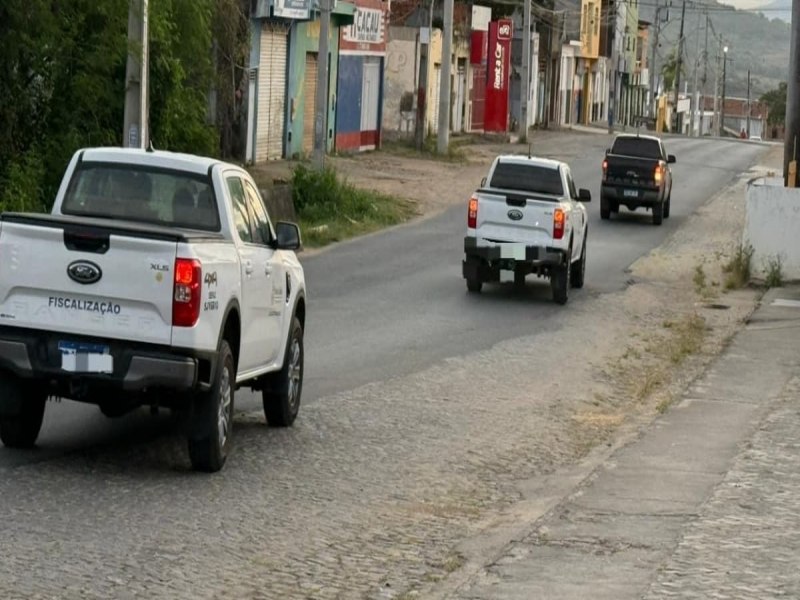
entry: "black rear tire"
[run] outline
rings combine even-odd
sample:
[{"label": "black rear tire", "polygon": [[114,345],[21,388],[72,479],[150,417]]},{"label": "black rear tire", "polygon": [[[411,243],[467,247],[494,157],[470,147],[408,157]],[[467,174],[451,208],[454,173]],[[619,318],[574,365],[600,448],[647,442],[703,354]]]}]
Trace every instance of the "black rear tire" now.
[{"label": "black rear tire", "polygon": [[569,291],[571,276],[571,252],[568,252],[566,259],[566,264],[558,267],[554,269],[551,275],[551,288],[554,301],[558,304],[563,305],[567,303],[569,295]]},{"label": "black rear tire", "polygon": [[664,203],[660,202],[653,205],[652,212],[652,219],[653,225],[658,226],[662,224],[663,218]]},{"label": "black rear tire", "polygon": [[603,197],[601,197],[600,202],[600,215],[602,220],[609,220],[611,212],[609,201]]},{"label": "black rear tire", "polygon": [[198,471],[213,472],[219,471],[224,465],[230,450],[234,408],[234,397],[236,370],[232,351],[227,341],[221,342],[214,378],[210,390],[201,394],[195,399],[191,417],[188,445],[190,460],[193,469]]},{"label": "black rear tire", "polygon": [[572,268],[571,277],[571,284],[573,288],[579,289],[583,287],[584,283],[586,263],[587,236],[585,236],[582,244],[581,257]]},{"label": "black rear tire", "polygon": [[11,448],[30,448],[34,446],[38,437],[42,425],[47,397],[47,392],[43,387],[33,382],[22,380],[14,375],[3,372],[0,376],[0,439],[5,446]]},{"label": "black rear tire", "polygon": [[294,317],[292,323],[285,353],[284,364],[281,370],[270,376],[267,387],[262,391],[262,403],[267,423],[274,427],[289,427],[294,423],[299,411],[302,391],[304,355],[302,326],[298,318]]}]

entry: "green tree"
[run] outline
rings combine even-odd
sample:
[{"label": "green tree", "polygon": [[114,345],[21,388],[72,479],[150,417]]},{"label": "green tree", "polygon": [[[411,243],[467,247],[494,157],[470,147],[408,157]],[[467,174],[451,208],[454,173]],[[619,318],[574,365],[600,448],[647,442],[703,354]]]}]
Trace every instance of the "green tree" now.
[{"label": "green tree", "polygon": [[[676,50],[673,50],[668,56],[661,69],[661,74],[664,79],[664,90],[673,90],[678,71],[678,55]],[[685,65],[681,63],[681,75],[685,75]]]},{"label": "green tree", "polygon": [[767,104],[768,110],[768,123],[771,125],[782,125],[785,121],[787,90],[787,82],[781,82],[778,88],[765,93],[760,97],[760,101]]},{"label": "green tree", "polygon": [[[121,145],[125,89],[125,71],[128,48],[127,33],[128,1],[115,0],[0,0],[0,210],[46,210],[51,204],[70,155],[83,146]],[[220,155],[220,130],[227,131],[222,149],[226,155],[235,150],[233,133],[241,118],[241,94],[235,93],[245,79],[249,47],[248,0],[150,0],[150,136],[157,148],[211,155]],[[208,99],[217,96],[216,110]]]}]

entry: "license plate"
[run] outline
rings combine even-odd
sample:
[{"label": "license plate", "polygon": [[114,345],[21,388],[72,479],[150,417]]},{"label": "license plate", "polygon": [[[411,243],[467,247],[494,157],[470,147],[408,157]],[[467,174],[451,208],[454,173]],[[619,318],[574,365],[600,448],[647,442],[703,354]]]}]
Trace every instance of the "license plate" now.
[{"label": "license plate", "polygon": [[624,190],[623,195],[626,197],[638,197],[638,191],[636,190]]},{"label": "license plate", "polygon": [[57,347],[61,353],[61,368],[66,371],[73,372],[98,373],[113,373],[113,357],[110,353],[110,349],[108,345],[78,342],[60,341]]}]

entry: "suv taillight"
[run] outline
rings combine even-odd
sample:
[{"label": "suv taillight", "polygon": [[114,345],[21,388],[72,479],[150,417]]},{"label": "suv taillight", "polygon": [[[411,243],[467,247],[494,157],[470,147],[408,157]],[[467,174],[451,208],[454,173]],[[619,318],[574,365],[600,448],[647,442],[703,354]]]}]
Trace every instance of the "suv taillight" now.
[{"label": "suv taillight", "polygon": [[657,185],[661,183],[663,178],[663,167],[659,164],[655,166],[654,175],[654,180]]},{"label": "suv taillight", "polygon": [[468,212],[468,228],[475,229],[477,226],[478,200],[476,196],[472,196],[469,201]]},{"label": "suv taillight", "polygon": [[565,222],[565,213],[563,209],[558,208],[554,210],[553,225],[553,238],[557,240],[563,238]]},{"label": "suv taillight", "polygon": [[201,261],[194,259],[176,258],[174,274],[173,307],[172,325],[178,327],[191,327],[195,325],[199,317],[201,302],[201,292],[202,272]]},{"label": "suv taillight", "polygon": [[606,182],[607,176],[608,162],[607,160],[603,160],[602,167],[602,180]]}]

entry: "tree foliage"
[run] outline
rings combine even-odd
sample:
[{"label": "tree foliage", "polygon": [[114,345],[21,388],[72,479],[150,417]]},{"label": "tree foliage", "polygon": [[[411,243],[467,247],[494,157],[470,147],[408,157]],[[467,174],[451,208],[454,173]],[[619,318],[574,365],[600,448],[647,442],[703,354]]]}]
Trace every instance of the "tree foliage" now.
[{"label": "tree foliage", "polygon": [[784,124],[785,120],[787,93],[787,82],[780,82],[778,88],[765,93],[760,97],[760,101],[766,103],[768,108],[768,123],[771,125],[780,125]]},{"label": "tree foliage", "polygon": [[[117,0],[1,0],[0,5],[0,210],[45,210],[50,206],[69,158],[80,147],[122,144],[127,52],[128,1]],[[149,0],[150,134],[156,148],[210,155],[232,155],[240,146],[232,132],[240,122],[241,98],[236,93],[245,77],[249,51],[248,0]]]},{"label": "tree foliage", "polygon": [[[678,55],[676,50],[673,50],[668,56],[663,65],[661,71],[661,73],[664,79],[664,90],[673,90],[677,76],[678,70]],[[685,75],[685,65],[681,63],[681,75]]]}]

